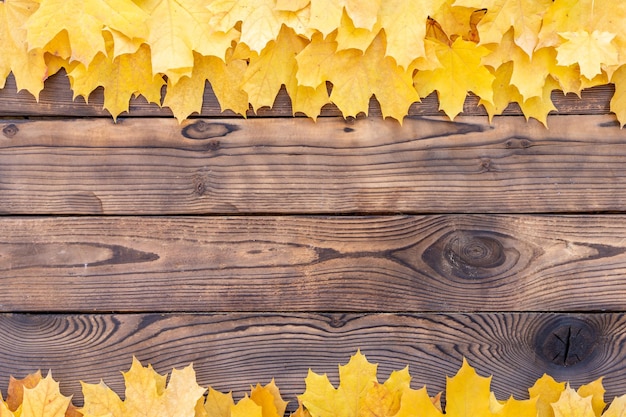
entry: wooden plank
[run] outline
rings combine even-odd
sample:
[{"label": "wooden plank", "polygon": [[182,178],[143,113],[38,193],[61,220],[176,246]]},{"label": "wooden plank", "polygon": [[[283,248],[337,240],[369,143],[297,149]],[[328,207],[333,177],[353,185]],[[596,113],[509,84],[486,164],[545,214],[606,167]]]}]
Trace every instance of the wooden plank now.
[{"label": "wooden plank", "polygon": [[432,395],[444,388],[445,376],[455,374],[464,356],[483,375],[493,374],[492,389],[501,400],[513,394],[518,398],[528,398],[526,389],[546,372],[559,381],[570,381],[574,388],[603,376],[607,401],[626,392],[626,353],[620,347],[625,343],[626,317],[622,314],[567,315],[548,313],[513,314],[509,313],[410,315],[368,314],[287,314],[273,313],[262,315],[235,314],[217,315],[24,315],[20,314],[0,315],[0,387],[5,394],[9,375],[22,376],[39,368],[45,371],[51,369],[55,378],[60,380],[62,392],[75,395],[76,403],[82,402],[78,380],[97,384],[101,378],[120,394],[124,391],[121,370],[128,370],[133,354],[145,364],[150,363],[162,374],[193,362],[199,383],[223,391],[233,390],[237,400],[257,382],[268,383],[273,376],[292,409],[296,406],[296,396],[304,391],[304,382],[309,366],[317,373],[328,373],[331,382],[337,385],[337,365],[345,363],[360,348],[370,361],[379,363],[379,379],[384,380],[392,370],[399,370],[408,364],[414,389],[427,384]]},{"label": "wooden plank", "polygon": [[350,123],[333,117],[315,122],[307,119],[195,120],[180,125],[170,119],[126,119],[115,125],[110,119],[58,120],[6,120],[0,123],[0,214],[211,214],[238,213],[433,213],[622,211],[626,205],[626,131],[620,130],[611,116],[553,116],[548,129],[517,116],[496,118],[493,124],[480,117],[458,118],[455,123],[439,117],[407,119],[402,127],[396,122],[368,118]]},{"label": "wooden plank", "polygon": [[[103,89],[98,89],[91,94],[87,104],[81,97],[74,100],[68,79],[64,73],[54,75],[47,80],[38,101],[26,91],[18,92],[13,75],[7,79],[5,88],[0,90],[0,116],[55,116],[80,117],[109,116],[109,113],[103,110]],[[559,91],[552,92],[552,99],[559,114],[608,114],[610,99],[614,92],[614,86],[609,84],[584,90],[580,98],[573,94],[565,95]],[[283,87],[272,108],[262,108],[255,114],[251,109],[248,113],[248,117],[260,116],[265,117],[292,117],[291,102]],[[147,102],[142,98],[130,100],[130,116],[154,116],[167,117],[172,115],[170,110]],[[206,117],[221,116],[235,116],[231,111],[222,112],[218,102],[208,83],[200,116]],[[409,115],[441,115],[438,109],[439,104],[435,92],[410,107]],[[478,105],[479,98],[471,94],[465,101],[464,115],[487,115],[483,107]],[[371,99],[368,115],[381,118],[382,113],[376,99]],[[322,109],[322,116],[341,116],[340,111],[330,103]],[[521,115],[521,109],[514,103],[505,110],[505,115]],[[122,117],[129,115],[125,113]]]},{"label": "wooden plank", "polygon": [[626,310],[626,215],[555,216],[487,215],[438,215],[432,216],[338,217],[190,217],[155,218],[149,217],[5,218],[0,221],[0,273],[3,285],[0,311],[122,311],[127,312],[216,311],[406,311],[622,311]]}]

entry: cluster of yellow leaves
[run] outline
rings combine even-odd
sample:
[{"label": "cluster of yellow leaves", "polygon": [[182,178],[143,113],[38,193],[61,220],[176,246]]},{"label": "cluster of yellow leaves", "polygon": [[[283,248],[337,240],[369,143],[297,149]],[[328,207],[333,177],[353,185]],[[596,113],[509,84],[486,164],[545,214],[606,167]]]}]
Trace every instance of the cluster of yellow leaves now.
[{"label": "cluster of yellow leaves", "polygon": [[[377,364],[371,364],[359,350],[347,364],[339,367],[339,385],[336,389],[325,375],[319,375],[310,370],[306,378],[306,390],[298,399],[298,408],[289,417],[623,417],[626,413],[626,395],[615,398],[607,409],[601,378],[575,390],[568,384],[556,381],[548,375],[543,376],[528,390],[530,399],[518,400],[512,397],[499,401],[490,390],[491,377],[482,377],[464,360],[461,368],[455,376],[447,378],[445,413],[441,401],[442,392],[430,398],[425,387],[415,390],[410,387],[411,377],[407,368],[393,372],[383,384],[377,381]],[[59,384],[49,375],[44,379],[39,372],[20,380],[10,379],[6,402],[0,394],[0,417],[253,417],[284,417],[287,406],[273,380],[268,385],[251,387],[251,392],[235,403],[232,393],[221,393],[209,387],[208,391],[198,385],[192,365],[180,370],[174,369],[170,376],[158,374],[150,365],[144,367],[134,358],[130,370],[123,373],[125,384],[125,399],[123,400],[103,382],[96,384],[83,383],[84,406],[76,409],[71,403],[71,398],[63,396],[59,391]]]},{"label": "cluster of yellow leaves", "polygon": [[282,85],[292,100],[292,110],[316,118],[325,104],[334,103],[346,117],[368,112],[369,101],[373,95],[379,102],[384,116],[402,120],[411,105],[436,90],[442,110],[453,119],[461,111],[468,92],[477,95],[491,117],[502,112],[511,103],[518,103],[525,115],[546,123],[548,113],[555,109],[550,97],[553,89],[579,94],[584,88],[613,82],[617,88],[610,107],[624,125],[626,119],[626,3],[619,0],[137,0],[0,0],[0,89],[11,71],[19,88],[38,96],[47,77],[65,68],[75,97],[87,98],[97,87],[104,87],[104,107],[115,117],[129,109],[129,99],[141,95],[150,102],[169,107],[180,121],[201,109],[206,81],[210,83],[222,108],[244,115],[249,110],[272,105]]}]

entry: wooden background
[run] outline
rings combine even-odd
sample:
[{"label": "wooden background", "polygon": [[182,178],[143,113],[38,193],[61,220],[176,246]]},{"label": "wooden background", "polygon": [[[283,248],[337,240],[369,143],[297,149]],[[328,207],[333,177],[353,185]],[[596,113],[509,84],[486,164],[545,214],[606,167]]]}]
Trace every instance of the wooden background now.
[{"label": "wooden background", "polygon": [[179,125],[168,111],[135,99],[131,114],[115,123],[102,109],[102,91],[95,92],[87,103],[72,100],[67,78],[58,74],[48,81],[38,104],[27,93],[16,93],[12,77],[0,95],[0,390],[6,392],[9,375],[21,377],[38,369],[51,369],[63,392],[82,404],[79,380],[94,383],[101,379],[123,394],[122,370],[128,369],[133,355],[164,373],[193,361],[200,383],[241,397],[250,385],[275,379],[293,411],[309,367],[337,382],[337,367],[360,348],[372,362],[379,362],[380,380],[409,364],[415,388],[427,383],[432,394],[445,388],[445,376],[455,374],[464,356],[483,375],[492,374],[496,395],[526,398],[526,389],[545,372],[577,386],[605,375],[606,399],[626,393],[626,135],[608,109],[612,88],[604,86],[585,91],[582,98],[552,94],[560,113],[549,117],[549,130],[533,120],[527,122],[514,105],[490,124],[474,97],[468,97],[464,114],[453,123],[439,114],[434,95],[413,106],[404,124],[381,120],[379,108],[373,100],[369,118],[343,120],[331,105],[317,122],[291,115],[288,96],[281,92],[275,106],[245,120],[221,111],[209,88],[201,115]]}]

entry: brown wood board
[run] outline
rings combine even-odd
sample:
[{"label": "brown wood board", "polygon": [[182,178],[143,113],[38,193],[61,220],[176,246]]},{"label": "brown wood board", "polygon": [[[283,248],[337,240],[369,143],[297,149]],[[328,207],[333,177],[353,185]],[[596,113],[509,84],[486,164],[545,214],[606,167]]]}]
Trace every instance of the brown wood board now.
[{"label": "brown wood board", "polygon": [[574,388],[603,376],[608,401],[626,391],[625,353],[623,349],[626,319],[622,314],[480,313],[470,314],[294,314],[277,313],[253,314],[233,313],[213,315],[139,314],[111,315],[0,314],[0,388],[5,393],[9,375],[20,377],[39,368],[45,372],[50,368],[66,395],[73,394],[77,403],[82,401],[78,380],[97,384],[101,378],[119,393],[124,393],[121,371],[129,369],[133,354],[145,364],[150,363],[162,374],[193,362],[199,384],[223,391],[233,390],[238,399],[257,382],[266,383],[274,377],[285,398],[291,401],[290,410],[296,407],[296,396],[304,391],[304,380],[309,368],[320,374],[327,373],[333,383],[337,384],[337,365],[345,363],[360,348],[370,361],[379,363],[379,379],[384,381],[392,370],[400,370],[408,364],[414,389],[427,384],[431,396],[445,388],[445,375],[452,376],[459,369],[463,356],[483,375],[494,374],[492,389],[501,400],[513,394],[518,398],[528,398],[527,388],[546,372],[559,381],[570,381]]},{"label": "brown wood board", "polygon": [[514,213],[623,211],[626,203],[626,131],[619,129],[611,116],[553,116],[548,128],[520,117],[497,117],[492,124],[482,117],[464,117],[452,122],[440,117],[406,119],[403,124],[371,118],[349,123],[337,118],[321,119],[316,123],[307,119],[193,120],[180,125],[170,118],[128,119],[115,124],[109,119],[31,120],[4,120],[0,126],[0,214],[186,214],[419,213]]},{"label": "brown wood board", "polygon": [[10,217],[0,220],[0,273],[3,285],[0,311],[109,311],[132,312],[339,311],[425,312],[430,311],[623,311],[626,307],[626,215],[533,216],[524,215],[435,215],[431,216],[265,217]]}]

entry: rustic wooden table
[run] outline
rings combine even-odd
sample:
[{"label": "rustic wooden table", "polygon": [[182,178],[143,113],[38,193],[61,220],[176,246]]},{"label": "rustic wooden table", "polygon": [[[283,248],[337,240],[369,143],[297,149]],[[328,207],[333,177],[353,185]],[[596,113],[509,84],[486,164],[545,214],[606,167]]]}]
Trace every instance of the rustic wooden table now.
[{"label": "rustic wooden table", "polygon": [[100,378],[123,393],[122,370],[128,369],[133,355],[164,373],[193,361],[200,383],[240,396],[254,383],[275,379],[293,411],[309,367],[336,382],[337,367],[360,347],[371,362],[379,362],[381,378],[409,363],[415,388],[427,383],[432,394],[444,388],[446,375],[455,374],[464,355],[481,374],[492,374],[496,395],[526,397],[526,389],[545,372],[576,386],[604,375],[607,400],[626,392],[626,279],[626,136],[608,110],[611,87],[598,87],[584,93],[582,98],[552,94],[560,114],[549,117],[549,130],[533,120],[526,122],[514,105],[490,124],[473,97],[468,98],[464,115],[452,122],[438,114],[435,96],[413,106],[405,122],[383,121],[374,101],[368,118],[344,121],[330,105],[317,122],[291,116],[288,97],[282,92],[273,108],[245,120],[221,111],[209,90],[201,116],[179,125],[166,109],[134,100],[130,117],[119,118],[116,125],[102,109],[102,91],[95,93],[88,104],[73,100],[66,78],[58,74],[48,81],[38,104],[27,93],[16,93],[12,77],[0,95],[0,313],[0,390],[6,392],[9,374],[19,377],[39,369],[51,369],[63,392],[81,403],[79,380],[96,383]]}]

